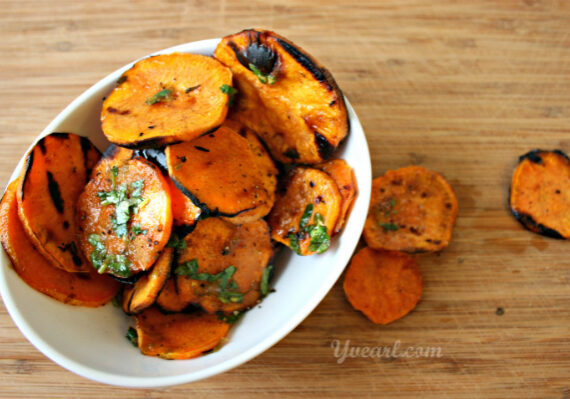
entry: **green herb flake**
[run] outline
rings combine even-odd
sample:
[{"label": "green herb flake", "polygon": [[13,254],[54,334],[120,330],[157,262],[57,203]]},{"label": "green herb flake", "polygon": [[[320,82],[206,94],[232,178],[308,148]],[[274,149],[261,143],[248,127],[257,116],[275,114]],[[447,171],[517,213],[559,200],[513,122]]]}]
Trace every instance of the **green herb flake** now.
[{"label": "green herb flake", "polygon": [[131,327],[129,327],[125,337],[129,340],[134,347],[138,347],[138,334],[135,328]]},{"label": "green herb flake", "polygon": [[396,231],[400,228],[398,226],[392,223],[386,223],[380,222],[377,224],[385,230],[383,231]]},{"label": "green herb flake", "polygon": [[258,78],[261,83],[265,84],[269,84],[271,85],[276,83],[277,82],[277,78],[273,75],[271,74],[267,75],[260,71],[253,63],[249,63],[249,68]]},{"label": "green herb flake", "polygon": [[309,235],[311,239],[309,245],[308,250],[312,252],[316,252],[320,254],[327,250],[330,246],[330,237],[327,232],[326,226],[322,225],[314,228],[310,231]]},{"label": "green herb flake", "polygon": [[300,255],[301,254],[300,251],[299,241],[297,235],[293,233],[291,233],[288,235],[289,241],[289,247],[295,252]]},{"label": "green herb flake", "polygon": [[299,227],[301,231],[305,231],[306,228],[312,216],[313,210],[313,204],[308,204],[306,207],[304,212],[301,218],[299,223]]},{"label": "green herb flake", "polygon": [[133,224],[131,227],[131,240],[133,240],[136,236],[141,235],[146,235],[148,231],[147,229],[142,229],[140,225],[141,224]]},{"label": "green herb flake", "polygon": [[233,324],[236,322],[243,316],[244,312],[242,311],[235,311],[228,315],[219,315],[218,319],[228,324]]},{"label": "green herb flake", "polygon": [[198,273],[199,267],[197,259],[193,259],[176,267],[174,271],[176,275],[185,276],[198,281],[206,281],[212,283],[216,283],[218,288],[218,299],[224,303],[241,303],[243,300],[243,294],[235,291],[239,288],[236,282],[232,279],[236,270],[235,266],[230,266],[216,274],[202,273]]},{"label": "green herb flake", "polygon": [[274,268],[274,266],[272,265],[268,265],[265,269],[263,273],[262,278],[260,282],[260,291],[263,297],[267,295],[269,291],[269,285],[268,285],[270,277]]},{"label": "green herb flake", "polygon": [[172,247],[176,249],[181,250],[186,249],[187,246],[185,240],[177,235],[178,234],[173,233],[170,238],[167,244],[167,247]]},{"label": "green herb flake", "polygon": [[172,100],[172,91],[169,89],[163,89],[157,93],[147,99],[145,102],[146,105],[151,105],[167,101]]},{"label": "green herb flake", "polygon": [[129,268],[130,263],[125,255],[108,254],[104,244],[101,240],[100,236],[96,234],[92,234],[88,237],[88,241],[93,247],[93,251],[91,252],[90,259],[93,266],[101,275],[108,270],[115,275],[122,277],[128,277],[132,274]]},{"label": "green herb flake", "polygon": [[237,90],[233,87],[226,84],[225,84],[221,86],[220,89],[223,93],[228,95],[229,99],[228,104],[229,107],[232,107],[234,102],[234,97],[237,92]]}]

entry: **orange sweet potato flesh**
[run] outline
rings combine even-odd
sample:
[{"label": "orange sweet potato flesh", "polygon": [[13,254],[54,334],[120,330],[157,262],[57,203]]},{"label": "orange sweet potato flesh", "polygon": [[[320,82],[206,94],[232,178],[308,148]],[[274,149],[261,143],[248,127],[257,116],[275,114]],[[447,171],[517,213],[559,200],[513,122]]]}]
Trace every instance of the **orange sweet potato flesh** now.
[{"label": "orange sweet potato flesh", "polygon": [[296,235],[298,242],[298,254],[303,255],[310,255],[316,252],[309,249],[311,239],[308,234],[301,231],[300,225],[302,217],[309,205],[313,207],[312,215],[307,225],[316,224],[315,218],[318,213],[323,217],[328,236],[332,236],[341,212],[342,198],[336,183],[328,174],[318,169],[303,167],[297,167],[290,172],[284,192],[279,195],[274,207],[268,217],[268,222],[271,227],[273,239],[286,245],[295,250],[291,243],[291,235]]},{"label": "orange sweet potato flesh", "polygon": [[358,190],[356,178],[353,170],[344,159],[335,159],[319,165],[318,168],[322,170],[332,177],[335,182],[336,183],[342,198],[340,215],[334,229],[334,233],[339,233],[343,228],[357,195]]},{"label": "orange sweet potato flesh", "polygon": [[458,210],[457,199],[451,186],[440,174],[417,166],[409,166],[404,168],[389,171],[384,175],[373,180],[370,207],[363,233],[367,244],[374,249],[396,250],[412,253],[433,252],[441,250],[449,244]]},{"label": "orange sweet potato flesh", "polygon": [[41,139],[28,154],[20,185],[17,192],[19,215],[28,236],[43,256],[54,266],[70,272],[87,272],[90,268],[89,264],[79,251],[76,237],[77,231],[75,220],[75,204],[92,170],[101,155],[87,138],[69,133],[53,133]]},{"label": "orange sweet potato flesh", "polygon": [[217,316],[201,312],[168,314],[164,314],[154,306],[136,316],[136,328],[138,335],[138,345],[142,354],[149,356],[155,356],[165,359],[188,359],[197,357],[213,349],[220,344],[229,331],[230,325],[220,320]]},{"label": "orange sweet potato flesh", "polygon": [[414,258],[406,254],[393,251],[376,251],[368,247],[364,247],[354,255],[345,275],[344,284],[344,290],[348,300],[355,309],[360,311],[375,324],[387,324],[404,316],[414,309],[421,297],[423,284],[421,272]]},{"label": "orange sweet potato flesh", "polygon": [[[269,31],[255,30],[250,29],[223,38],[215,50],[215,57],[231,69],[237,91],[234,104],[230,111],[232,116],[256,132],[267,145],[274,159],[284,163],[294,163],[315,164],[327,159],[336,149],[348,133],[349,129],[347,112],[343,96],[330,72],[302,49],[283,37]],[[253,71],[257,70],[264,76],[260,77]]]},{"label": "orange sweet potato flesh", "polygon": [[229,96],[220,90],[223,85],[231,85],[231,71],[213,58],[195,54],[174,53],[149,57],[138,62],[119,79],[118,85],[103,103],[101,118],[103,132],[109,141],[118,145],[133,148],[155,147],[192,139],[221,125],[226,116],[228,107]]},{"label": "orange sweet potato flesh", "polygon": [[159,308],[165,312],[169,312],[173,313],[180,312],[187,308],[190,304],[190,298],[183,298],[178,291],[177,282],[176,284],[177,278],[174,274],[172,274],[161,291],[156,300],[156,304]]},{"label": "orange sweet potato flesh", "polygon": [[521,223],[528,230],[550,237],[568,239],[570,238],[570,161],[564,153],[558,150],[552,151],[534,150],[520,157],[520,161],[512,176],[510,199],[510,205],[512,213]]},{"label": "orange sweet potato flesh", "polygon": [[[134,182],[143,181],[142,200],[137,209],[130,217],[127,225],[129,234],[125,237],[119,237],[113,225],[112,219],[115,215],[115,204],[103,205],[99,193],[113,191],[112,179],[113,163],[109,163],[104,160],[97,165],[92,178],[85,187],[79,198],[77,206],[77,217],[80,233],[80,248],[89,260],[95,247],[88,240],[93,235],[97,235],[104,245],[106,253],[116,256],[125,255],[129,263],[128,268],[132,275],[149,269],[155,262],[169,239],[172,227],[172,217],[169,184],[157,166],[140,157],[134,157],[117,167],[116,188],[125,185],[131,190]],[[145,233],[137,234],[133,233],[135,226]],[[109,268],[107,272],[114,274],[118,277],[129,277],[112,272]]]},{"label": "orange sweet potato flesh", "polygon": [[[247,223],[267,215],[274,203],[275,195],[277,170],[267,153],[254,150],[256,144],[249,141],[247,132],[239,133],[225,125],[219,129],[192,141],[168,146],[165,151],[169,174],[179,189],[190,198],[202,209],[212,215],[227,216],[233,223]],[[249,136],[253,141],[254,135]]]},{"label": "orange sweet potato flesh", "polygon": [[192,200],[176,187],[176,186],[170,177],[168,180],[170,189],[173,221],[175,226],[191,226],[195,225],[202,212],[200,208],[194,204]]},{"label": "orange sweet potato flesh", "polygon": [[207,273],[214,276],[232,265],[236,270],[232,277],[238,287],[227,291],[241,293],[242,299],[236,302],[229,300],[220,299],[220,291],[218,282],[200,281],[194,279],[187,275],[178,275],[176,282],[179,293],[183,301],[199,305],[209,313],[219,312],[227,314],[247,309],[255,305],[260,297],[260,284],[264,271],[273,257],[273,249],[268,225],[264,220],[238,225],[229,223],[220,218],[209,218],[199,222],[194,230],[185,237],[186,247],[180,253],[178,261],[179,266],[195,260],[199,264],[198,273]]},{"label": "orange sweet potato flesh", "polygon": [[16,272],[30,287],[61,302],[77,306],[98,307],[108,302],[116,295],[120,288],[120,283],[107,276],[100,275],[93,269],[88,273],[71,273],[52,266],[29,239],[18,216],[18,207],[16,192],[20,181],[16,180],[9,185],[0,205],[0,240]]},{"label": "orange sweet potato flesh", "polygon": [[157,260],[148,273],[137,280],[134,285],[125,287],[123,293],[123,310],[128,314],[135,314],[139,313],[153,304],[166,283],[170,275],[171,267],[174,257],[174,248],[169,247],[164,249]]}]

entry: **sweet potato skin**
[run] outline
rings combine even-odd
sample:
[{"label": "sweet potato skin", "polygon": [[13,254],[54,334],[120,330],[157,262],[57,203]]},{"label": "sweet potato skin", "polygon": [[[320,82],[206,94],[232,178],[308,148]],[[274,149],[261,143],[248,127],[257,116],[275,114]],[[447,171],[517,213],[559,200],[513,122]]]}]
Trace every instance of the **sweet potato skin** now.
[{"label": "sweet potato skin", "polygon": [[181,191],[170,178],[168,180],[170,189],[173,220],[174,226],[194,226],[202,213],[202,209],[195,205],[192,200]]},{"label": "sweet potato skin", "polygon": [[510,207],[513,215],[527,230],[553,238],[570,239],[570,177],[570,161],[566,154],[559,150],[550,151],[534,150],[520,157],[519,163],[514,172],[512,177],[510,195]]},{"label": "sweet potato skin", "polygon": [[238,287],[229,291],[240,293],[243,299],[239,302],[223,301],[219,298],[218,282],[198,281],[186,275],[178,275],[176,282],[177,288],[183,301],[201,306],[208,314],[217,312],[226,314],[247,309],[254,305],[260,297],[260,284],[264,271],[273,258],[274,252],[267,223],[263,220],[240,225],[231,224],[219,218],[209,218],[199,222],[193,232],[185,236],[186,248],[179,253],[178,266],[196,260],[199,267],[198,272],[213,275],[217,274],[232,266],[236,269],[232,277]]},{"label": "sweet potato skin", "polygon": [[291,243],[291,235],[297,236],[299,255],[310,255],[316,252],[309,250],[311,239],[307,234],[302,234],[300,226],[301,220],[308,206],[312,206],[313,210],[308,225],[315,224],[316,213],[323,217],[328,236],[332,236],[340,214],[342,198],[335,181],[326,173],[318,169],[303,167],[296,167],[289,175],[286,184],[285,191],[279,194],[274,207],[268,217],[268,222],[272,230],[272,238],[294,249]]},{"label": "sweet potato skin", "polygon": [[377,249],[396,250],[412,253],[433,252],[441,250],[449,244],[458,210],[457,200],[453,190],[447,181],[438,173],[416,166],[410,166],[396,170],[390,170],[383,175],[373,180],[370,207],[363,233],[367,244],[372,248]]},{"label": "sweet potato skin", "polygon": [[180,53],[174,53],[148,57],[138,62],[121,77],[117,86],[104,102],[101,115],[102,127],[104,134],[110,142],[133,149],[164,146],[163,145],[190,140],[221,125],[227,114],[228,96],[221,91],[221,87],[225,85],[231,86],[231,72],[215,59],[203,55]]},{"label": "sweet potato skin", "polygon": [[[348,117],[343,95],[329,71],[303,50],[285,38],[269,31],[249,29],[223,38],[214,53],[216,58],[231,69],[237,91],[235,103],[230,112],[231,116],[256,132],[267,145],[274,159],[283,163],[292,163],[315,164],[327,159],[338,147],[349,131]],[[274,82],[262,82],[259,76],[251,69],[250,64],[262,72],[274,78]]]},{"label": "sweet potato skin", "polygon": [[148,270],[156,260],[169,239],[172,227],[172,215],[169,186],[167,181],[158,168],[153,164],[140,157],[136,157],[129,160],[117,169],[116,187],[125,184],[130,185],[143,179],[144,185],[142,197],[143,201],[138,206],[138,211],[129,219],[129,226],[130,232],[135,224],[147,233],[120,238],[113,229],[112,218],[115,211],[115,205],[102,205],[101,199],[98,194],[102,192],[110,192],[112,188],[112,168],[104,161],[97,165],[92,178],[85,187],[79,198],[77,205],[77,217],[80,233],[79,246],[87,258],[91,258],[94,247],[89,241],[90,235],[98,235],[105,246],[107,253],[116,255],[125,254],[130,263],[129,268],[132,274]]},{"label": "sweet potato skin", "polygon": [[18,215],[18,207],[16,192],[20,181],[16,180],[9,185],[0,205],[0,240],[17,274],[32,288],[61,302],[76,306],[97,307],[106,304],[116,295],[120,288],[120,283],[107,276],[97,274],[92,268],[89,273],[71,273],[55,267],[48,262],[27,237]]},{"label": "sweet potato skin", "polygon": [[165,285],[170,275],[172,264],[174,260],[174,248],[169,247],[164,249],[155,263],[146,275],[143,276],[134,283],[134,285],[125,287],[123,293],[123,310],[128,314],[135,314],[139,313],[153,304]]},{"label": "sweet potato skin", "polygon": [[218,316],[204,313],[200,311],[189,313],[163,314],[155,307],[151,307],[136,316],[136,328],[138,335],[138,345],[142,354],[149,356],[157,356],[164,359],[189,359],[197,357],[219,345],[228,332],[230,325],[220,320]]},{"label": "sweet potato skin", "polygon": [[334,229],[334,233],[337,234],[341,232],[347,219],[358,192],[357,181],[353,170],[344,159],[335,159],[316,166],[331,176],[337,185],[342,198],[340,215]]},{"label": "sweet potato skin", "polygon": [[414,309],[416,305],[420,300],[423,286],[421,273],[417,264],[413,257],[403,253],[392,251],[376,251],[368,247],[364,247],[355,254],[346,272],[343,287],[347,298],[353,307],[361,312],[375,324],[387,324],[404,316]]},{"label": "sweet potato skin", "polygon": [[203,136],[195,140],[169,146],[165,150],[169,174],[179,189],[190,198],[205,212],[213,216],[224,216],[235,223],[245,223],[256,220],[266,215],[274,204],[277,170],[266,153],[254,152],[250,140],[225,125],[216,131]]},{"label": "sweet potato skin", "polygon": [[88,139],[71,133],[52,133],[38,141],[27,157],[25,167],[22,172],[21,184],[17,192],[19,216],[28,236],[43,256],[54,266],[70,272],[86,272],[89,268],[89,264],[79,251],[76,236],[77,232],[75,220],[75,205],[81,191],[100,156],[99,152]]}]

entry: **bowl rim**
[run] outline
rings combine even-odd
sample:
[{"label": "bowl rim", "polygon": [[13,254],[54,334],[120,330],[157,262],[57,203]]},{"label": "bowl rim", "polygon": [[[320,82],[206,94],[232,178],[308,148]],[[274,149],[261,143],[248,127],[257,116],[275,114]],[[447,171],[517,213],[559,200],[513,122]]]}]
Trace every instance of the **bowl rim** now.
[{"label": "bowl rim", "polygon": [[[248,348],[232,358],[207,368],[183,374],[170,376],[144,377],[119,376],[92,368],[69,358],[54,348],[42,338],[40,334],[28,323],[11,296],[5,273],[10,267],[5,254],[0,259],[0,292],[5,306],[13,321],[21,332],[37,349],[54,362],[66,369],[85,378],[98,382],[117,386],[137,388],[156,388],[177,385],[201,380],[230,370],[256,357],[280,341],[300,324],[317,306],[324,298],[341,275],[357,245],[360,235],[347,244],[347,250],[340,251],[334,264],[340,265],[325,277],[309,301],[281,326],[256,344]],[[76,110],[102,88],[117,80],[120,75],[139,60],[152,55],[178,51],[198,53],[211,53],[221,38],[216,38],[185,43],[160,50],[144,56],[110,73],[91,86],[78,96],[55,117],[36,138],[24,154],[15,168],[8,182],[12,182],[18,176],[26,155],[38,140],[50,133]],[[355,112],[349,101],[344,97],[350,123],[350,135],[354,135],[356,131],[363,136],[363,146],[360,150],[361,161],[366,164],[366,174],[358,176],[359,190],[358,197],[366,196],[359,205],[368,208],[370,199],[370,188],[365,189],[361,182],[368,184],[372,179],[372,172],[370,155],[365,133]],[[357,222],[357,230],[361,232],[365,222],[365,217]]]}]

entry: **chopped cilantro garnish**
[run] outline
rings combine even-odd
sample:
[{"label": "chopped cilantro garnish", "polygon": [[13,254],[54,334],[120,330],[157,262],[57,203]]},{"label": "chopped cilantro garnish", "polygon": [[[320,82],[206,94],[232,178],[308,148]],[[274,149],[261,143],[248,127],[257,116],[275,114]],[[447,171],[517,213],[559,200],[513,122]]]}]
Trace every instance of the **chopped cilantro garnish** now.
[{"label": "chopped cilantro garnish", "polygon": [[230,315],[221,315],[217,318],[222,321],[223,321],[228,324],[233,324],[236,322],[243,316],[244,312],[237,311],[233,311]]},{"label": "chopped cilantro garnish", "polygon": [[130,326],[126,334],[126,338],[130,341],[133,346],[137,347],[138,345],[138,335],[137,330]]},{"label": "chopped cilantro garnish", "polygon": [[145,229],[143,230],[140,225],[141,224],[133,224],[131,227],[131,240],[132,240],[138,235],[146,235],[148,231],[149,230]]},{"label": "chopped cilantro garnish", "polygon": [[269,287],[268,285],[270,276],[274,267],[273,265],[268,265],[265,269],[263,273],[262,278],[260,282],[260,291],[262,296],[266,296],[267,295],[269,291]]},{"label": "chopped cilantro garnish", "polygon": [[[322,253],[328,249],[330,245],[330,237],[325,226],[323,217],[320,213],[316,213],[313,218],[313,224],[308,224],[313,214],[313,204],[308,204],[299,222],[299,234],[300,234],[306,237],[308,235],[310,239],[308,250],[312,252]],[[292,233],[288,235],[289,241],[289,247],[300,255],[299,238],[297,234]]]},{"label": "chopped cilantro garnish", "polygon": [[220,90],[224,93],[228,95],[229,99],[228,103],[229,107],[233,106],[234,98],[234,97],[237,92],[237,90],[233,87],[226,84],[225,84],[220,87]]},{"label": "chopped cilantro garnish", "polygon": [[273,75],[271,74],[267,75],[260,71],[254,64],[250,63],[249,64],[249,68],[258,78],[261,83],[268,84],[273,84],[277,82],[277,78]]},{"label": "chopped cilantro garnish", "polygon": [[108,270],[114,274],[121,277],[128,277],[132,274],[129,268],[130,263],[125,255],[108,254],[104,244],[101,240],[100,236],[96,234],[91,234],[88,239],[89,243],[93,246],[93,250],[90,256],[91,263],[97,271],[101,274]]},{"label": "chopped cilantro garnish", "polygon": [[379,222],[378,225],[384,229],[386,231],[395,231],[399,229],[400,228],[396,225],[392,223],[387,223]]},{"label": "chopped cilantro garnish", "polygon": [[216,274],[202,273],[198,273],[199,267],[197,259],[193,259],[176,267],[175,274],[182,276],[186,276],[194,280],[205,281],[212,283],[217,283],[218,289],[218,299],[224,303],[228,303],[232,302],[237,303],[241,303],[243,299],[243,294],[234,290],[239,288],[236,283],[232,278],[236,270],[235,266],[230,266]]},{"label": "chopped cilantro garnish", "polygon": [[304,212],[300,220],[299,225],[300,230],[303,231],[305,230],[312,216],[313,210],[313,204],[308,204],[306,207]]},{"label": "chopped cilantro garnish", "polygon": [[[143,201],[142,196],[142,191],[144,187],[144,179],[139,180],[132,183],[130,193],[126,183],[115,188],[115,181],[117,174],[117,169],[113,168],[111,172],[112,186],[112,190],[108,192],[99,192],[98,195],[101,201],[101,205],[106,206],[111,204],[115,205],[115,210],[114,214],[111,218],[113,229],[118,237],[122,238],[127,236],[129,231],[127,225],[132,215],[136,213],[138,205]],[[136,234],[142,234],[142,231]]]},{"label": "chopped cilantro garnish", "polygon": [[172,99],[172,91],[169,89],[164,89],[148,98],[145,102],[146,105],[151,105],[162,102],[167,101]]},{"label": "chopped cilantro garnish", "polygon": [[186,243],[184,239],[179,237],[176,233],[173,233],[170,238],[167,244],[168,247],[173,247],[173,248],[181,250],[187,248]]},{"label": "chopped cilantro garnish", "polygon": [[299,241],[297,235],[293,233],[291,233],[288,235],[289,241],[289,246],[292,250],[298,254],[300,254],[300,250]]},{"label": "chopped cilantro garnish", "polygon": [[322,253],[328,249],[330,245],[330,237],[327,232],[326,226],[322,225],[318,225],[312,229],[309,233],[310,238],[311,238],[308,250],[312,252],[317,252],[318,254]]}]

